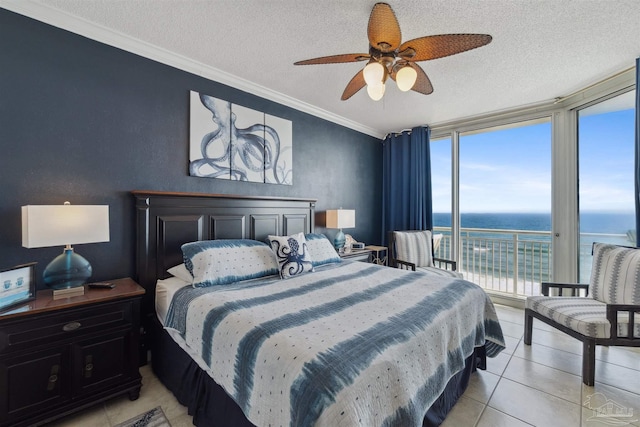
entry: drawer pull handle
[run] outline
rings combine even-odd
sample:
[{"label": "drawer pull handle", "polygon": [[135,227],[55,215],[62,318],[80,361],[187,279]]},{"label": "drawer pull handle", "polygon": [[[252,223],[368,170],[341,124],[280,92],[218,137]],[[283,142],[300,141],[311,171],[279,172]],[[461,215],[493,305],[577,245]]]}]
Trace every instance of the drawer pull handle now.
[{"label": "drawer pull handle", "polygon": [[48,381],[47,390],[50,391],[54,390],[58,377],[59,365],[53,365],[51,368],[50,378],[49,376]]},{"label": "drawer pull handle", "polygon": [[68,332],[70,332],[76,330],[81,327],[81,323],[77,322],[71,322],[63,326],[63,331]]},{"label": "drawer pull handle", "polygon": [[87,378],[91,378],[92,376],[92,371],[94,366],[92,362],[92,355],[87,355],[85,358],[85,368],[84,377]]}]

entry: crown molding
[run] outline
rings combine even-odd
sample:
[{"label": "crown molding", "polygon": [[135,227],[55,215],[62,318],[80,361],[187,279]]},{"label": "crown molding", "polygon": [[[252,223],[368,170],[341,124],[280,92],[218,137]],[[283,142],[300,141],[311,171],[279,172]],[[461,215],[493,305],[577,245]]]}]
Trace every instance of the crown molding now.
[{"label": "crown molding", "polygon": [[143,41],[75,16],[34,0],[0,0],[0,7],[56,27],[155,61],[226,85],[284,105],[334,123],[380,139],[385,136],[377,130],[276,91],[267,88],[218,69]]}]

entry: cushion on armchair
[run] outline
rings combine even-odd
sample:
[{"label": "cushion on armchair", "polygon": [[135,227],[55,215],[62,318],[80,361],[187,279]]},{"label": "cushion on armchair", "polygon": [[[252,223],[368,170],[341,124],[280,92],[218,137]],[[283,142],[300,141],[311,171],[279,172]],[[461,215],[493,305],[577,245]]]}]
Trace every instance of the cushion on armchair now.
[{"label": "cushion on armchair", "polygon": [[589,287],[589,294],[591,298],[609,304],[627,304],[640,305],[640,250],[635,248],[628,248],[610,244],[600,243],[593,243],[593,262]]},{"label": "cushion on armchair", "polygon": [[426,230],[420,231],[394,231],[395,243],[396,259],[414,264],[418,267],[433,267],[432,238],[431,231]]},{"label": "cushion on armchair", "polygon": [[[533,296],[526,299],[525,307],[537,312],[554,321],[586,336],[594,338],[602,338],[606,339],[611,337],[611,325],[606,316],[606,304],[588,297],[557,297]],[[629,317],[627,313],[619,313],[618,318],[618,336],[626,336],[629,328]],[[640,317],[634,317],[634,336],[640,336]]]}]

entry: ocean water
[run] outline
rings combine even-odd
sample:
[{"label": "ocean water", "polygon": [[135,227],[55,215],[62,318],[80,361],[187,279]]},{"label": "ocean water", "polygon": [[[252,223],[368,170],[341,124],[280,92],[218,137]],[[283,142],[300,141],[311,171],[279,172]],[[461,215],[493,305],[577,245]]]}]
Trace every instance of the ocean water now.
[{"label": "ocean water", "polygon": [[[468,228],[497,229],[543,231],[551,231],[551,213],[461,213],[461,228]],[[580,233],[587,233],[624,234],[635,229],[635,216],[634,212],[623,213],[584,212],[580,218]],[[451,227],[451,218],[449,213],[433,213],[434,227]]]}]

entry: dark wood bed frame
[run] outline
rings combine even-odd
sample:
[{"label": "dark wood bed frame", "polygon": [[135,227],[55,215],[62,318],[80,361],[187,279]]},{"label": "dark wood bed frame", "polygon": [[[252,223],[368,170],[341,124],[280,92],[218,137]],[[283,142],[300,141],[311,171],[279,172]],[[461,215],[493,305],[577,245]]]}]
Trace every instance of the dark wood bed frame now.
[{"label": "dark wood bed frame", "polygon": [[288,235],[300,232],[309,233],[315,229],[315,199],[239,196],[215,194],[162,192],[153,191],[132,191],[136,200],[137,232],[136,262],[137,266],[137,281],[146,291],[142,306],[143,320],[155,316],[154,304],[156,281],[170,276],[166,270],[182,262],[181,244],[194,241],[221,239],[251,239],[263,241],[270,235]]},{"label": "dark wood bed frame", "polygon": [[[233,238],[245,238],[263,241],[269,235],[287,235],[300,232],[309,233],[315,230],[315,199],[238,196],[231,195],[142,191],[132,191],[136,207],[137,235],[136,242],[137,282],[147,290],[142,303],[143,346],[141,351],[144,359],[150,349],[153,372],[174,394],[180,403],[187,406],[195,424],[199,426],[223,426],[246,427],[253,426],[246,419],[234,401],[171,339],[157,319],[154,306],[156,282],[169,276],[166,270],[182,262],[181,245],[191,241]],[[485,359],[484,347],[479,347],[467,360],[464,370],[455,375],[449,382],[445,390],[432,406],[425,417],[424,426],[438,426],[467,386],[472,371],[479,367],[484,369]]]}]

